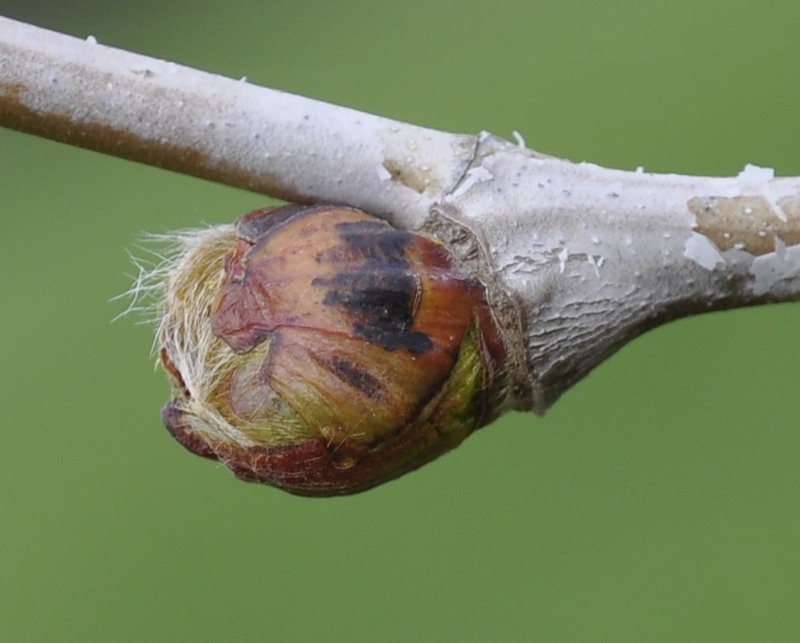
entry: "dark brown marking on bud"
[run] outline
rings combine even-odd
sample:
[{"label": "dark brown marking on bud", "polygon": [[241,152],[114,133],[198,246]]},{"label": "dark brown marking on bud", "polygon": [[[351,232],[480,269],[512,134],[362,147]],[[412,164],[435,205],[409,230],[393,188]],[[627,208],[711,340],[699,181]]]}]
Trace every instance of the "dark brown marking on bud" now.
[{"label": "dark brown marking on bud", "polygon": [[322,300],[323,305],[344,307],[353,319],[352,327],[354,336],[359,337],[390,351],[404,349],[415,355],[422,354],[432,348],[432,342],[424,333],[409,330],[413,323],[412,305],[417,298],[416,283],[412,276],[407,274],[369,273],[341,273],[332,279],[314,279],[311,286],[331,287]]},{"label": "dark brown marking on bud", "polygon": [[417,303],[421,295],[419,282],[412,272],[406,257],[406,248],[413,238],[410,233],[393,229],[384,221],[341,222],[335,226],[343,243],[317,256],[317,262],[334,265],[351,263],[355,260],[361,261],[357,269],[338,273],[332,278],[314,278],[310,285],[329,289],[322,300],[323,305],[344,307],[352,318],[353,334],[390,351],[404,349],[416,355],[429,351],[433,345],[429,337],[423,333],[411,330]]},{"label": "dark brown marking on bud", "polygon": [[318,364],[332,373],[342,381],[372,399],[377,400],[383,399],[382,388],[382,382],[357,364],[344,357],[335,355],[328,358],[324,358],[316,354],[311,354],[312,358]]}]

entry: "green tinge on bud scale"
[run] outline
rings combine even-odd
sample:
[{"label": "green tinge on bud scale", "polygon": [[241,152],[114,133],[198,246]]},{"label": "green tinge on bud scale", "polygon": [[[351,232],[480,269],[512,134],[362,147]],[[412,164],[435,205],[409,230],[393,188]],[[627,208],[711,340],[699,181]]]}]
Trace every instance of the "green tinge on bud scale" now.
[{"label": "green tinge on bud scale", "polygon": [[234,225],[209,229],[190,239],[164,279],[159,335],[161,364],[169,375],[174,396],[161,413],[169,432],[191,452],[222,462],[240,479],[267,483],[298,495],[321,496],[359,492],[413,470],[459,444],[469,433],[494,419],[507,398],[507,352],[479,281],[461,273],[447,250],[435,240],[394,228],[376,217],[343,206],[288,206],[251,212]]}]

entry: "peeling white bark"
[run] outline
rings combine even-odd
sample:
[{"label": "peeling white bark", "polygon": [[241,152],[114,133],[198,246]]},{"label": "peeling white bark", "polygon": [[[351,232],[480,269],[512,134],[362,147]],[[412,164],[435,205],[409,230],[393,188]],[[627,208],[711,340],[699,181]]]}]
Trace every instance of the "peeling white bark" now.
[{"label": "peeling white bark", "polygon": [[542,412],[566,389],[623,344],[652,326],[686,315],[726,308],[800,299],[800,178],[773,178],[771,171],[750,167],[734,178],[704,178],[617,171],[548,157],[488,135],[472,136],[439,132],[271,90],[54,33],[0,17],[0,125],[294,201],[345,204],[363,209],[406,229],[422,229],[443,239],[464,264],[490,286],[499,319],[511,333],[519,367],[518,406]]}]

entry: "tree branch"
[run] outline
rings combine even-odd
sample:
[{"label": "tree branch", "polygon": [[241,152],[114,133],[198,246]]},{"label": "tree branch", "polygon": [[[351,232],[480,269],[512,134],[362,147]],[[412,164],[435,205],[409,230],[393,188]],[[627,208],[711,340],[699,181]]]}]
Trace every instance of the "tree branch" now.
[{"label": "tree branch", "polygon": [[386,216],[394,214],[410,225],[419,224],[429,208],[456,182],[475,151],[476,137],[435,131],[261,87],[54,32],[0,17],[0,125],[94,150],[296,202],[346,203]]},{"label": "tree branch", "polygon": [[518,367],[518,406],[542,412],[567,388],[631,338],[660,323],[698,312],[800,299],[800,178],[773,178],[771,171],[748,166],[738,177],[720,179],[617,171],[548,157],[489,135],[471,136],[439,132],[255,86],[0,18],[0,125],[297,202],[346,204],[369,211],[404,229],[424,230],[444,241],[468,269],[488,285],[496,315],[509,334]]}]

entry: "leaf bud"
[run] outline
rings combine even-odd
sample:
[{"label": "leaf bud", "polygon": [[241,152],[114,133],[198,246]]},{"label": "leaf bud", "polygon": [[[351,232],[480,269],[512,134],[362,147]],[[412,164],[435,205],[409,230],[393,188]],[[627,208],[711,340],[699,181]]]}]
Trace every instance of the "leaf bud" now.
[{"label": "leaf bud", "polygon": [[459,444],[470,432],[492,421],[505,407],[509,395],[508,354],[481,282],[463,272],[446,248],[434,239],[395,228],[378,218],[347,207],[290,205],[251,212],[235,223],[185,236],[181,254],[164,273],[158,337],[160,362],[171,383],[173,397],[161,413],[168,430],[188,451],[224,463],[238,478],[274,485],[297,495],[322,496],[359,492],[413,470]]}]

